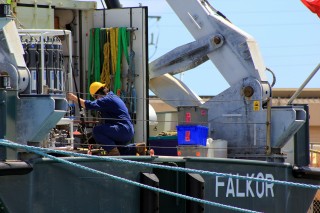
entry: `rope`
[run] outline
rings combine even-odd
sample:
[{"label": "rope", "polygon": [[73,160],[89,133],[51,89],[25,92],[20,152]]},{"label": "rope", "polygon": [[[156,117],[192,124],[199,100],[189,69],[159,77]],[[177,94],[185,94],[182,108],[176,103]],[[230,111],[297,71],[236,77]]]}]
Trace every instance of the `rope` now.
[{"label": "rope", "polygon": [[107,40],[103,47],[103,65],[101,75],[101,82],[105,84],[106,84],[107,88],[110,88],[111,77],[110,74],[110,52],[111,54],[110,48],[109,31],[111,30],[107,29],[106,30],[106,34]]},{"label": "rope", "polygon": [[116,70],[114,84],[114,94],[118,94],[116,95],[120,96],[121,84],[121,67],[122,49],[122,41],[121,43],[122,35],[122,28],[119,28],[118,35],[118,46],[117,59]]},{"label": "rope", "polygon": [[[237,207],[222,204],[210,201],[197,198],[165,190],[139,183],[139,182],[134,181],[130,180],[110,174],[81,165],[64,159],[55,157],[46,153],[39,151],[39,148],[22,145],[21,145],[14,143],[5,142],[5,140],[0,140],[0,144],[1,144],[14,148],[21,148],[35,153],[53,160],[71,166],[82,169],[89,172],[111,178],[112,179],[143,188],[161,193],[192,201],[204,204],[218,207],[236,211],[243,212],[255,213],[258,211],[254,211]],[[110,157],[105,157],[108,158]]]},{"label": "rope", "polygon": [[193,169],[188,168],[174,167],[162,165],[147,163],[128,160],[117,158],[107,157],[105,156],[103,157],[78,153],[70,152],[59,150],[55,150],[43,148],[26,146],[27,145],[21,145],[4,139],[0,139],[0,145],[8,146],[8,147],[25,149],[33,152],[34,151],[50,152],[52,153],[73,156],[84,157],[92,159],[97,159],[103,161],[107,161],[131,164],[139,166],[143,166],[151,168],[165,169],[179,172],[194,173],[198,174],[224,177],[229,178],[233,178],[241,180],[248,180],[260,182],[264,182],[282,185],[287,186],[298,187],[310,189],[320,189],[320,185],[305,184],[292,182],[275,180],[258,178],[253,177],[229,174],[209,171]]},{"label": "rope", "polygon": [[[212,100],[207,100],[206,103],[228,103],[232,104],[243,103],[243,100],[216,100],[210,99]],[[194,99],[188,99],[172,98],[168,98],[166,99],[162,99],[160,100],[167,101],[191,101]],[[155,96],[150,96],[148,97],[142,98],[138,98],[136,99],[145,100],[158,100],[160,99]],[[90,96],[90,93],[86,92],[79,92],[79,94],[87,95],[89,94]],[[248,100],[247,103],[251,103],[257,100]],[[319,101],[320,99],[320,98],[315,98],[312,100]],[[249,110],[249,112],[252,112],[254,110]],[[125,98],[130,98],[129,96]],[[244,111],[247,112],[248,112],[248,110]],[[65,91],[68,92],[70,91]]]},{"label": "rope", "polygon": [[94,78],[92,82],[99,82],[100,80],[100,74],[101,70],[100,65],[100,28],[95,28],[95,32],[94,37],[95,35],[94,53]]},{"label": "rope", "polygon": [[[104,46],[107,41],[107,33],[106,29],[104,29],[100,28],[99,31],[100,31],[100,35],[99,50],[100,63],[100,67],[101,69],[102,68],[104,60],[104,56],[103,52],[104,50]],[[100,77],[100,82],[101,80],[101,72],[102,70],[100,69],[100,73],[99,71]]]},{"label": "rope", "polygon": [[117,64],[118,46],[118,39],[119,29],[117,28],[110,28],[110,36],[111,54],[111,65],[112,69],[111,72],[113,76],[112,77],[110,80],[110,91],[112,90],[111,86],[113,86],[114,82],[114,77],[116,73],[117,68]]},{"label": "rope", "polygon": [[79,110],[80,118],[80,125],[78,127],[79,130],[82,135],[82,141],[85,143],[87,143],[88,139],[86,126],[85,121],[85,112],[83,107],[81,106],[79,93],[78,92],[78,88],[74,72],[72,72],[72,76],[76,92],[78,106]]},{"label": "rope", "polygon": [[[88,66],[88,83],[87,87],[89,88],[91,83],[95,81],[100,81],[100,28],[92,28],[90,31],[89,43],[89,47]],[[89,99],[91,98],[89,94],[87,95],[87,99]]]},{"label": "rope", "polygon": [[132,33],[131,31],[130,38],[130,48],[129,65],[127,85],[127,93],[130,97],[126,99],[128,103],[128,107],[131,119],[135,122],[136,122],[136,104],[137,100],[135,86],[135,63],[134,61],[135,53],[133,50],[133,44]]},{"label": "rope", "polygon": [[128,46],[128,42],[127,31],[125,27],[121,27],[119,28],[118,39],[118,47],[117,62],[115,78],[114,87],[114,93],[118,95],[120,98],[121,94],[121,87],[122,89],[121,80],[122,60],[122,54],[124,54],[127,62],[129,64]]},{"label": "rope", "polygon": [[[236,122],[214,122],[217,124],[231,125],[236,124],[244,124],[253,125],[257,124],[261,125],[265,125],[265,122],[258,122],[252,123],[238,122],[234,121]],[[110,118],[100,118],[92,116],[86,116],[87,119],[96,120],[100,120],[117,121],[121,121],[124,119]],[[171,121],[163,120],[157,120],[158,123],[173,123],[177,124],[178,122],[178,120],[169,120]],[[136,119],[135,117],[135,121],[139,121],[144,122],[154,121],[155,120],[145,119]],[[205,125],[209,123],[207,122],[198,122],[198,124],[200,124]],[[73,116],[73,118],[77,119],[81,118],[81,116]]]},{"label": "rope", "polygon": [[122,42],[123,52],[125,56],[127,62],[129,65],[129,61],[128,46],[129,46],[128,43],[128,35],[127,35],[128,33],[125,27],[122,27],[120,28],[121,32]]}]

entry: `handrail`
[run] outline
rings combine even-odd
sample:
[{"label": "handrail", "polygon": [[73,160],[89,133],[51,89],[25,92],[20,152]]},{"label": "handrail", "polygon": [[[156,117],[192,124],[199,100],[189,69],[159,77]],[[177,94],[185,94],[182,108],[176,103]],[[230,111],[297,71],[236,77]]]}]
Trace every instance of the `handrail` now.
[{"label": "handrail", "polygon": [[291,105],[294,100],[295,99],[299,96],[301,92],[307,84],[310,81],[320,68],[320,62],[308,77],[299,88],[292,96],[289,100],[287,104],[287,105]]}]

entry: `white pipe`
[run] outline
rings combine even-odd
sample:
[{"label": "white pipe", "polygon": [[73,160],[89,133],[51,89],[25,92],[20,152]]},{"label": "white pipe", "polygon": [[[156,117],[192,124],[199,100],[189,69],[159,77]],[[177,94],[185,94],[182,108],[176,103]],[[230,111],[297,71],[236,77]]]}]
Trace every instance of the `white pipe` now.
[{"label": "white pipe", "polygon": [[73,90],[72,78],[73,76],[72,61],[72,40],[71,31],[69,35],[68,33],[69,45],[69,76],[68,74],[69,83],[68,88],[69,86],[69,91],[72,92]]},{"label": "white pipe", "polygon": [[303,83],[300,87],[293,95],[288,102],[287,105],[291,105],[295,98],[297,98],[300,94],[301,92],[307,84],[313,77],[317,72],[320,68],[320,62],[308,77]]},{"label": "white pipe", "polygon": [[45,60],[44,51],[44,44],[43,42],[44,38],[42,33],[40,39],[41,40],[40,44],[41,46],[41,50],[40,48],[41,52],[41,77],[40,75],[41,79],[40,77],[41,80],[40,81],[41,85],[40,94],[43,94],[44,93],[43,89],[45,84],[44,83],[44,76],[46,76],[45,70],[44,67],[44,58]]},{"label": "white pipe", "polygon": [[48,35],[46,36],[53,35],[71,35],[71,31],[69,30],[61,30],[45,29],[18,29],[18,33],[42,33]]}]

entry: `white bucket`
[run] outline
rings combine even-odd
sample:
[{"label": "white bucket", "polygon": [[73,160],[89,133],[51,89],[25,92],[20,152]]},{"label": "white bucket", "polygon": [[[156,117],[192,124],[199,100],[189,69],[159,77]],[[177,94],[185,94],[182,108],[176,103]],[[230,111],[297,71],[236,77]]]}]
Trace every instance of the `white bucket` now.
[{"label": "white bucket", "polygon": [[211,139],[213,138],[209,138],[207,139],[208,153],[208,157],[215,158],[227,158],[227,146],[228,142],[225,140],[218,139],[216,140]]}]

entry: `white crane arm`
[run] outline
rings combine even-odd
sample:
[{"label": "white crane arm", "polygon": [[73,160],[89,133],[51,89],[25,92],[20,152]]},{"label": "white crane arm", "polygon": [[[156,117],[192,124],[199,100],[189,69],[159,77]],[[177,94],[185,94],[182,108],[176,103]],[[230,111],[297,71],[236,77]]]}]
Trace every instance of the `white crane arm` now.
[{"label": "white crane arm", "polygon": [[254,38],[231,23],[223,17],[205,0],[167,0],[168,3],[195,39],[197,40],[214,35],[222,35],[224,39],[224,44],[219,48],[207,54],[209,58],[215,65],[226,80],[231,86],[235,84],[244,78],[248,77],[252,77],[260,81],[267,81],[265,73],[266,69],[257,44]]}]

